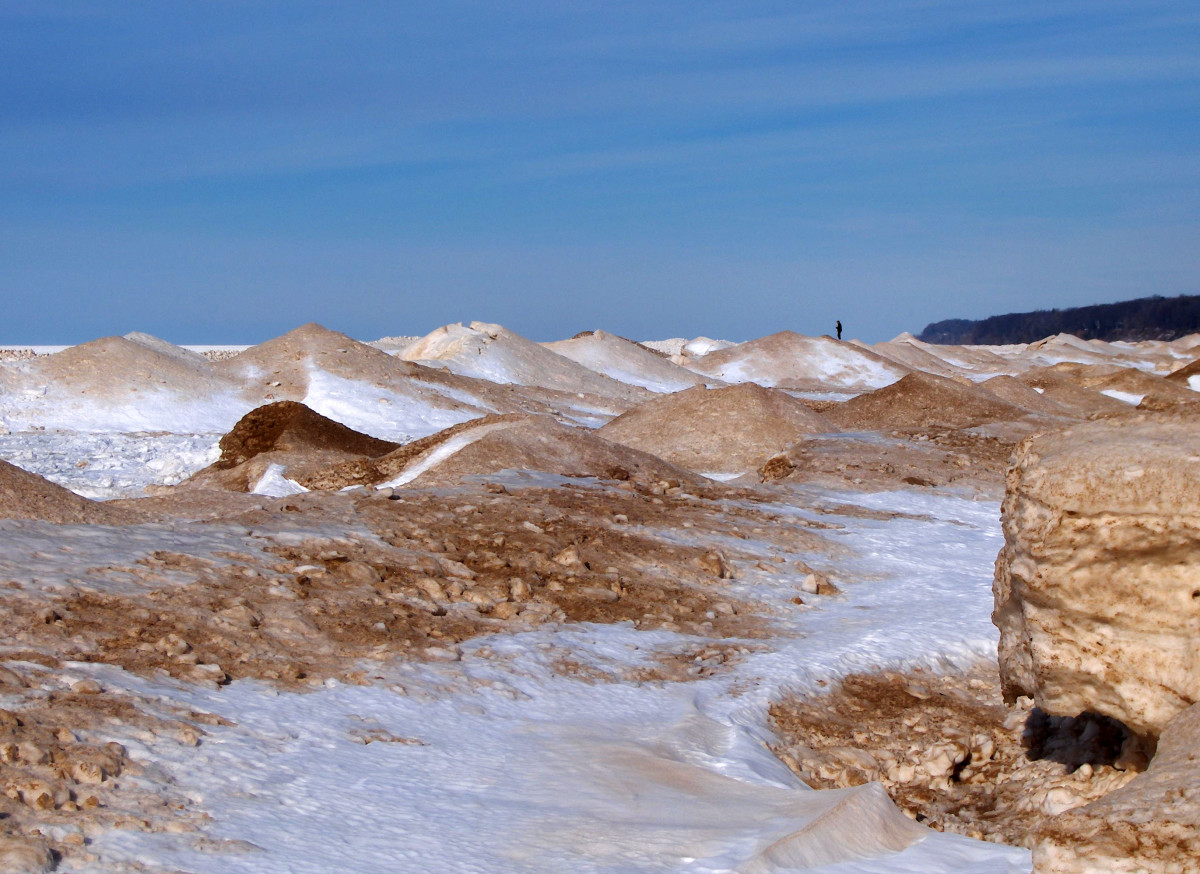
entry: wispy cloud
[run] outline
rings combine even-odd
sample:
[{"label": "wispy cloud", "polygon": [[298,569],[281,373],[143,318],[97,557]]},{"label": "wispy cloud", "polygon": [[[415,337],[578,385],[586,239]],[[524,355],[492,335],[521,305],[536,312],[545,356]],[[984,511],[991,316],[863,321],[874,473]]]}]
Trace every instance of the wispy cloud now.
[{"label": "wispy cloud", "polygon": [[[980,288],[1004,288],[1002,257],[984,254],[989,235],[1036,247],[1056,238],[1076,254],[1169,217],[1166,227],[1193,227],[1200,213],[1200,18],[1192,2],[869,0],[831,2],[614,0],[408,3],[234,2],[203,0],[109,6],[63,0],[15,0],[0,7],[0,27],[8,38],[0,69],[0,221],[46,242],[87,227],[133,240],[148,232],[182,240],[298,240],[333,259],[354,236],[427,252],[482,253],[515,270],[498,252],[523,252],[545,263],[528,294],[551,294],[550,276],[572,264],[623,257],[631,287],[659,282],[698,251],[724,253],[697,275],[772,287],[740,252],[796,272],[792,252],[849,252],[879,239],[913,254],[857,253],[862,273],[904,294],[966,269],[956,252],[977,253]],[[149,285],[100,251],[87,261],[59,252],[21,267],[22,283],[67,272],[81,288],[98,267]],[[1071,259],[1047,259],[1038,294],[1067,287]],[[165,275],[188,264],[183,242],[148,254]],[[1185,276],[1190,265],[1179,246],[1162,250],[1161,277]],[[452,269],[427,268],[421,281],[454,285]],[[855,273],[829,266],[823,277]]]}]

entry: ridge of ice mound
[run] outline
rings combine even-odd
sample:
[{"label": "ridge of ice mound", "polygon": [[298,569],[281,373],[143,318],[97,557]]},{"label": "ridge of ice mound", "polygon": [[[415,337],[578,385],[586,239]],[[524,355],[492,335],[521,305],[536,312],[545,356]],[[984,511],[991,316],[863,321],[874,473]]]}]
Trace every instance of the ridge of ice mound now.
[{"label": "ridge of ice mound", "polygon": [[670,361],[662,354],[635,342],[598,330],[579,335],[571,339],[544,344],[549,349],[595,372],[624,383],[659,393],[671,393],[704,384],[704,378]]},{"label": "ridge of ice mound", "polygon": [[176,345],[150,334],[143,332],[134,331],[123,335],[123,339],[142,345],[159,353],[176,359],[192,367],[205,367],[209,362],[200,354],[180,346]]},{"label": "ridge of ice mound", "polygon": [[689,364],[694,371],[732,383],[753,382],[766,387],[778,387],[807,391],[863,391],[890,385],[910,370],[866,348],[827,337],[809,337],[785,331],[704,355]]},{"label": "ridge of ice mound", "polygon": [[57,523],[88,524],[122,524],[140,520],[139,514],[114,508],[85,498],[42,477],[0,459],[0,519],[31,519]]},{"label": "ridge of ice mound", "polygon": [[697,472],[739,473],[758,469],[772,456],[798,442],[804,435],[831,430],[828,422],[801,402],[781,391],[747,383],[716,389],[698,387],[652,400],[618,417],[597,431],[601,437],[651,453]]},{"label": "ridge of ice mound", "polygon": [[[469,423],[428,438],[415,456],[411,447],[402,447],[392,455],[404,464],[385,485],[400,485],[416,481],[423,485],[456,482],[467,476],[490,475],[503,470],[529,470],[565,476],[656,482],[664,480],[697,485],[703,481],[691,473],[651,454],[604,439],[589,429],[566,426],[545,416],[515,417],[490,417],[477,423]],[[381,472],[392,467],[389,455],[373,462]]]},{"label": "ridge of ice mound", "polygon": [[646,398],[646,391],[599,374],[543,346],[495,324],[472,322],[467,327],[458,322],[439,328],[404,349],[402,356],[405,360],[443,366],[455,373],[496,383],[539,387],[560,392],[590,395],[636,402]]}]

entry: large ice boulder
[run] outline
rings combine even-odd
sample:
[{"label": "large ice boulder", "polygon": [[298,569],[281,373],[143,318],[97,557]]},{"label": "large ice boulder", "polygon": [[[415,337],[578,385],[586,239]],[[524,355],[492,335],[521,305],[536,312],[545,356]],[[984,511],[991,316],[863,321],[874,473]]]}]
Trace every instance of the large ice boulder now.
[{"label": "large ice boulder", "polygon": [[996,562],[994,622],[1000,630],[999,661],[1006,699],[1031,695],[1039,707],[1053,714],[1073,716],[1090,710],[1118,719],[1143,738],[1154,740],[1172,718],[1200,699],[1200,420],[1193,416],[1158,417],[1144,416],[1093,422],[1030,438],[1018,446],[1009,472],[1003,514],[1005,544]]}]

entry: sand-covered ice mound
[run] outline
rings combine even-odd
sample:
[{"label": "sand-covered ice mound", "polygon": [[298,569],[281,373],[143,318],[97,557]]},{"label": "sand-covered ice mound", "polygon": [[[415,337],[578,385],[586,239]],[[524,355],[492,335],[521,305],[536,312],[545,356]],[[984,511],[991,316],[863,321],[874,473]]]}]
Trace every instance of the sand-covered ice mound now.
[{"label": "sand-covered ice mound", "polygon": [[201,356],[146,334],[132,334],[127,337],[106,337],[65,349],[55,354],[34,359],[28,364],[28,372],[54,384],[88,392],[102,397],[124,399],[132,391],[161,387],[197,394],[230,387],[211,363]]},{"label": "sand-covered ice mound", "polygon": [[[1079,418],[1084,418],[1122,414],[1129,411],[1130,405],[1125,401],[1106,395],[1095,389],[1084,386],[1076,373],[1063,370],[1074,365],[1057,365],[1053,367],[1038,367],[1021,374],[1016,378],[1040,392],[1044,398],[1057,404],[1067,410],[1069,415]],[[1105,368],[1104,373],[1109,374],[1113,373],[1113,368]]]},{"label": "sand-covered ice mound", "polygon": [[952,365],[944,359],[917,345],[899,340],[893,340],[874,344],[870,349],[875,353],[908,369],[948,376],[957,375],[962,369]]},{"label": "sand-covered ice mound", "polygon": [[210,362],[195,354],[148,335],[134,333],[128,337],[107,337],[6,366],[3,380],[4,390],[0,397],[0,422],[13,430],[44,429],[86,431],[170,431],[178,433],[217,432],[227,429],[250,406],[240,397],[238,383],[216,370]]},{"label": "sand-covered ice mound", "polygon": [[1164,410],[1183,405],[1188,405],[1200,402],[1200,395],[1190,389],[1187,385],[1136,369],[1124,367],[1114,373],[1099,379],[1086,381],[1085,385],[1107,396],[1144,409]]},{"label": "sand-covered ice mound", "polygon": [[1171,372],[1166,378],[1171,381],[1184,384],[1193,390],[1200,391],[1200,359],[1197,359]]},{"label": "sand-covered ice mound", "polygon": [[302,490],[329,491],[357,486],[396,487],[419,481],[418,485],[458,482],[469,476],[483,476],[506,470],[536,471],[566,476],[654,482],[667,481],[700,484],[703,480],[661,458],[599,437],[591,429],[567,426],[547,416],[492,415],[462,423],[403,445],[377,440],[322,417],[298,404],[287,402],[255,410],[221,441],[222,458],[184,483],[184,489],[210,488],[277,495]]},{"label": "sand-covered ice mound", "polygon": [[[383,351],[312,323],[262,344],[218,365],[246,384],[248,395],[257,401],[295,399],[326,416],[361,431],[403,442],[488,414],[549,414],[601,423],[650,396],[646,390],[612,381],[495,325],[502,349],[482,356],[490,363],[510,364],[518,378],[490,378],[482,364],[477,376],[450,360],[430,359],[427,366]],[[564,366],[581,379],[563,377]],[[533,350],[523,363],[517,359]]]},{"label": "sand-covered ice mound", "polygon": [[1021,419],[1027,414],[1026,410],[1000,398],[980,386],[926,373],[913,372],[891,385],[852,399],[825,412],[826,417],[846,431],[877,431],[895,429],[955,429],[968,428],[987,423]]},{"label": "sand-covered ice mound", "polygon": [[398,444],[363,434],[319,414],[300,403],[292,401],[280,401],[257,408],[245,416],[220,441],[221,456],[214,466],[223,469],[231,468],[265,452],[318,450],[340,452],[348,455],[373,457],[386,454],[397,448]]},{"label": "sand-covered ice mound", "polygon": [[826,336],[809,337],[786,331],[709,353],[689,364],[694,371],[731,383],[753,382],[763,386],[791,388],[806,391],[866,391],[893,383],[909,372],[907,368],[872,351],[852,343],[839,341]]},{"label": "sand-covered ice mound", "polygon": [[215,367],[253,384],[264,392],[294,399],[308,390],[313,368],[344,379],[389,386],[410,380],[418,375],[419,369],[380,350],[315,323],[308,323],[280,336],[251,347],[228,359],[216,363]]},{"label": "sand-covered ice mound", "polygon": [[472,322],[467,326],[452,324],[439,328],[404,349],[402,356],[406,360],[444,367],[455,373],[489,381],[493,383],[540,387],[549,390],[639,402],[647,396],[644,389],[618,382],[500,326],[481,322]]},{"label": "sand-covered ice mound", "polygon": [[1059,363],[1102,364],[1114,363],[1112,350],[1097,341],[1084,340],[1073,335],[1061,333],[1036,342],[1028,344],[1019,356],[1032,364],[1046,366]]},{"label": "sand-covered ice mound", "polygon": [[1186,384],[1139,369],[1115,364],[1084,364],[1076,362],[1062,362],[1052,366],[1031,369],[1019,377],[1023,382],[1041,389],[1044,396],[1085,415],[1103,415],[1125,412],[1130,406],[1153,410],[1163,410],[1194,403],[1200,399]]},{"label": "sand-covered ice mound", "polygon": [[43,478],[4,461],[0,461],[0,519],[29,519],[58,523],[81,524],[121,524],[136,521],[141,518],[138,514],[89,500]]},{"label": "sand-covered ice mound", "polygon": [[279,401],[257,408],[246,415],[219,442],[221,454],[216,462],[194,475],[184,484],[186,488],[215,488],[239,491],[252,491],[267,486],[263,477],[294,480],[315,476],[335,465],[350,461],[382,456],[398,448],[399,444],[375,438],[332,420],[295,401]]},{"label": "sand-covered ice mound", "polygon": [[1078,410],[1059,403],[1016,377],[1007,375],[999,375],[982,382],[979,385],[1000,399],[1033,413],[1047,416],[1070,417],[1077,417]]},{"label": "sand-covered ice mound", "polygon": [[[217,363],[216,367],[250,382],[265,393],[299,400],[310,391],[314,370],[345,380],[365,383],[397,390],[403,387],[430,403],[448,407],[463,404],[439,394],[434,388],[445,382],[444,375],[404,360],[315,323],[308,323],[285,334],[249,348],[232,358]],[[456,387],[465,388],[471,383],[462,383]]]},{"label": "sand-covered ice mound", "polygon": [[[449,451],[446,443],[414,462],[399,478],[406,479],[415,469],[424,468],[412,479],[423,485],[458,481],[467,476],[492,474],[504,470],[533,470],[565,476],[654,482],[665,481],[698,484],[702,481],[689,472],[651,454],[607,440],[587,429],[566,426],[547,417],[527,417],[481,427],[477,435],[469,429],[453,438],[462,443]],[[430,457],[448,452],[445,458],[429,465]]]},{"label": "sand-covered ice mound", "polygon": [[653,454],[693,471],[715,473],[737,473],[756,470],[770,457],[793,445],[805,435],[830,430],[830,425],[824,418],[784,392],[749,383],[716,389],[694,388],[652,400],[624,414],[599,430],[601,437]]},{"label": "sand-covered ice mound", "polygon": [[624,383],[662,393],[680,391],[706,382],[703,377],[674,363],[663,353],[655,351],[643,345],[600,330],[582,333],[568,340],[546,343],[545,347],[595,372]]}]

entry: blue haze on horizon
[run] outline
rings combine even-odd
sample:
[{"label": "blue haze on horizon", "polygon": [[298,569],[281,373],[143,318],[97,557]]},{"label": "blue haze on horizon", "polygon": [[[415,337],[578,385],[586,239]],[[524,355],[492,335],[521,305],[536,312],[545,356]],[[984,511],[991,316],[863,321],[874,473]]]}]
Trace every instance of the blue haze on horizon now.
[{"label": "blue haze on horizon", "polygon": [[449,321],[496,321],[535,339],[555,339],[598,327],[638,339],[704,335],[741,340],[781,330],[828,334],[839,317],[851,336],[874,342],[940,319],[1200,292],[1200,14],[1195,1],[1019,0],[1000,2],[579,0],[575,2],[310,2],[7,0],[0,10],[0,286],[5,300],[0,343],[71,343],[140,329],[179,343],[258,342],[312,320],[363,339],[426,332]]}]

